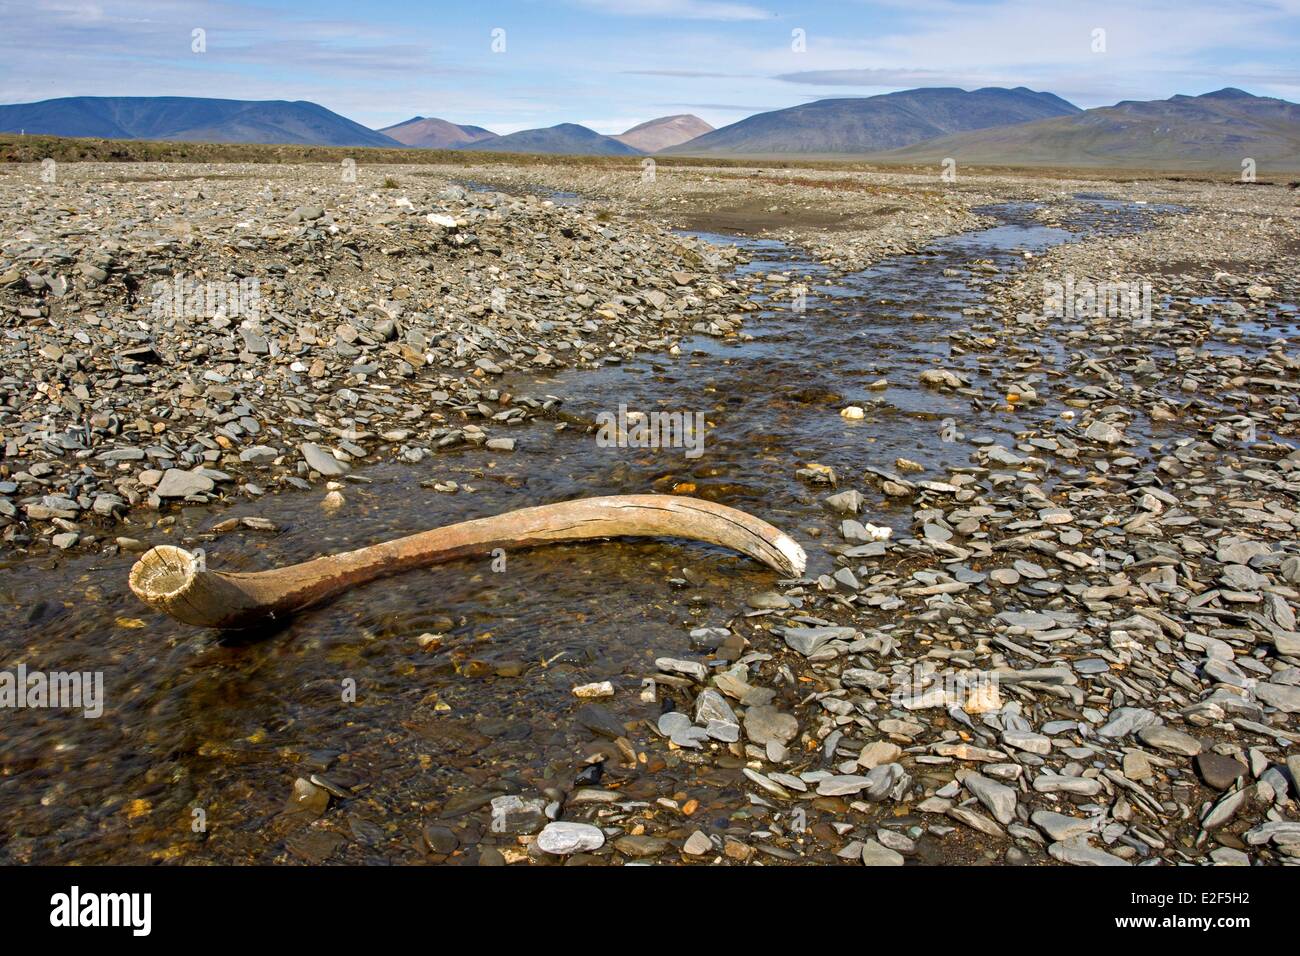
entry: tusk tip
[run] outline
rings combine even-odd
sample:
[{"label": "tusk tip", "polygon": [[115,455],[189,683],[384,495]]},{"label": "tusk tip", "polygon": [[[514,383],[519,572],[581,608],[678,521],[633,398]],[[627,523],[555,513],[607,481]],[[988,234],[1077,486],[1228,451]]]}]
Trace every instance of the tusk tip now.
[{"label": "tusk tip", "polygon": [[785,559],[794,577],[802,576],[805,570],[807,562],[806,553],[800,545],[787,535],[782,533],[775,539],[774,544],[777,549]]}]

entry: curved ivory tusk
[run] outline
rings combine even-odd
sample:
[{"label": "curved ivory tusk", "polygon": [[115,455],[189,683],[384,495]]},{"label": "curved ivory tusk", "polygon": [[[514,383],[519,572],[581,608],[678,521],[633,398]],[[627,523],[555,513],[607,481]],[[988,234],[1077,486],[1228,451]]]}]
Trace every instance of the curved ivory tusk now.
[{"label": "curved ivory tusk", "polygon": [[588,498],[521,509],[490,517],[466,521],[355,550],[272,570],[249,573],[207,571],[188,550],[163,544],[144,553],[129,572],[130,589],[145,603],[191,625],[221,628],[247,627],[300,609],[378,577],[497,549],[521,549],[552,543],[626,536],[668,536],[707,542],[739,551],[786,575],[801,575],[807,563],[804,551],[793,539],[765,522],[736,509],[698,499],[665,495],[627,495]]}]

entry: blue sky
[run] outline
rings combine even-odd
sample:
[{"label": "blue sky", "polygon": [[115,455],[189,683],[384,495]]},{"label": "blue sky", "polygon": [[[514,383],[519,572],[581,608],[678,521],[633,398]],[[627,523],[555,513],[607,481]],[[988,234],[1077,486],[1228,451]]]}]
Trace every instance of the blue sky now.
[{"label": "blue sky", "polygon": [[[759,112],[832,96],[863,96],[919,86],[1025,86],[1057,93],[1084,107],[1234,87],[1300,101],[1300,0],[1136,0],[1090,3],[1043,0],[833,0],[799,3],[734,0],[554,0],[385,2],[272,0],[254,2],[138,0],[0,0],[0,102],[11,103],[74,95],[179,95],[311,100],[375,128],[419,114],[481,125],[500,132],[573,121],[610,134],[656,116],[690,111],[719,126]],[[191,52],[194,29],[206,30],[206,53]],[[504,30],[504,51],[493,51],[493,30]],[[1104,30],[1105,51],[1094,51],[1094,30]],[[794,31],[804,31],[801,51]]]}]

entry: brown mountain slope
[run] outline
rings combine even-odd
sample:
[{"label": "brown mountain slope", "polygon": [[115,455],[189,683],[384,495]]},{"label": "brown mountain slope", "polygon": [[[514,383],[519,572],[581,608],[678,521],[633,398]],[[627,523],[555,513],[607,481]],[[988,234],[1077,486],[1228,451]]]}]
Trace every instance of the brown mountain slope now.
[{"label": "brown mountain slope", "polygon": [[628,145],[645,152],[653,152],[686,142],[715,129],[710,124],[691,114],[680,114],[654,119],[633,127],[614,138]]},{"label": "brown mountain slope", "polygon": [[1260,176],[1270,169],[1300,170],[1300,105],[1279,99],[1256,96],[1231,88],[1193,97],[1180,95],[1160,101],[1127,101],[1077,114],[1006,127],[979,130],[935,138],[875,155],[871,158],[903,162],[938,162],[950,156],[960,165],[1033,165],[1239,171],[1245,158],[1253,159]]},{"label": "brown mountain slope", "polygon": [[437,118],[415,117],[410,120],[378,131],[405,145],[418,148],[451,148],[491,138],[496,134],[477,126],[462,126]]}]

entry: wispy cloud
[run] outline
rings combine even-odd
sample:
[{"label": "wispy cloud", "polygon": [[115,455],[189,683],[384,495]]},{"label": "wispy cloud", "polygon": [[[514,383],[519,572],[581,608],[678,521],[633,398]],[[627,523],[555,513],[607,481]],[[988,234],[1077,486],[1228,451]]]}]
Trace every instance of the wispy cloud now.
[{"label": "wispy cloud", "polygon": [[745,78],[750,75],[735,73],[710,72],[686,70],[658,69],[646,69],[642,70],[624,70],[619,72],[625,75],[685,78]]},{"label": "wispy cloud", "polygon": [[716,103],[680,103],[664,103],[656,104],[658,108],[671,109],[686,109],[708,111],[714,110],[728,112],[739,112],[749,114],[769,111],[778,107],[769,106],[743,105]]},{"label": "wispy cloud", "polygon": [[789,83],[822,86],[870,87],[929,86],[942,85],[989,84],[989,75],[972,72],[956,72],[940,70],[870,68],[866,69],[820,70],[779,74],[772,78]]},{"label": "wispy cloud", "polygon": [[653,17],[688,20],[737,21],[751,21],[773,19],[776,14],[745,4],[721,2],[710,0],[576,0],[580,5],[603,13],[636,17]]}]

